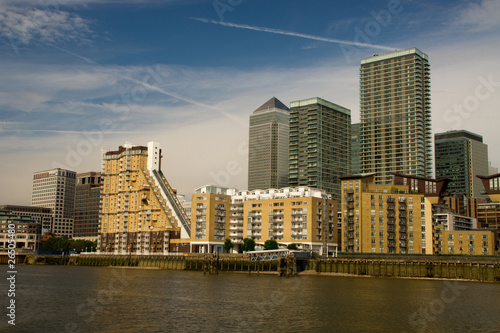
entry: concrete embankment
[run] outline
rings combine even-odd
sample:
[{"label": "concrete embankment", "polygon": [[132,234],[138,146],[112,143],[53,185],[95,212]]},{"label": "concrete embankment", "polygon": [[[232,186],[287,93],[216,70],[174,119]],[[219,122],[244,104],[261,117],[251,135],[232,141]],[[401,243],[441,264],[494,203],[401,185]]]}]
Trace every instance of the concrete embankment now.
[{"label": "concrete embankment", "polygon": [[412,278],[462,279],[467,280],[493,282],[500,282],[500,260],[493,261],[449,260],[445,259],[439,260],[401,260],[389,259],[385,260],[381,259],[354,259],[332,258],[326,259],[310,260],[306,268],[306,274],[313,274],[340,275],[374,276],[389,277]]},{"label": "concrete embankment", "polygon": [[279,260],[251,262],[243,255],[190,255],[184,256],[169,256],[97,255],[64,256],[30,255],[26,256],[25,264],[52,264],[94,266],[112,266],[200,271],[209,274],[215,274],[219,272],[238,272],[278,274],[287,276],[296,274],[298,266],[306,271],[301,274],[369,276],[413,278],[459,279],[475,281],[500,282],[500,258],[494,258],[487,260],[471,257],[455,259],[443,258],[416,259],[408,258],[403,259],[391,258],[387,259],[375,258],[342,258],[310,259],[305,267],[294,260],[280,261]]}]

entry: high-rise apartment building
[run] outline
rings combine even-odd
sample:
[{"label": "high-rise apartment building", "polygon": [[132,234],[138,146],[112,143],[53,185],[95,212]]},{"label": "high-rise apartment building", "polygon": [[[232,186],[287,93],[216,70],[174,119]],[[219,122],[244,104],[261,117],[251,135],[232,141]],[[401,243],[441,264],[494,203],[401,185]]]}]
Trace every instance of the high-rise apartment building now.
[{"label": "high-rise apartment building", "polygon": [[101,211],[100,205],[102,193],[102,188],[101,173],[98,172],[77,173],[76,194],[75,207],[74,228],[73,237],[75,238],[91,240],[96,240],[100,231],[99,218]]},{"label": "high-rise apartment building", "polygon": [[452,195],[464,195],[468,197],[486,197],[480,193],[485,190],[481,181],[476,175],[489,175],[488,152],[487,145],[483,143],[482,136],[463,130],[458,130],[435,134],[435,164],[436,178],[448,177],[453,180],[448,186],[448,192]]},{"label": "high-rise apartment building", "polygon": [[277,99],[273,97],[250,115],[249,138],[249,151],[248,188],[251,190],[256,189],[279,188],[288,186],[288,162],[289,128],[289,108]]},{"label": "high-rise apartment building", "polygon": [[334,199],[339,200],[341,191],[339,176],[349,174],[351,161],[351,111],[346,108],[316,97],[308,99],[291,102],[290,115],[289,169],[289,187],[306,186],[321,189],[332,195]]},{"label": "high-rise apartment building", "polygon": [[101,225],[101,231],[98,241],[98,251],[102,253],[127,254],[164,254],[174,252],[188,252],[191,228],[187,218],[176,196],[176,192],[168,183],[161,170],[161,150],[158,143],[149,141],[148,146],[135,146],[128,144],[119,147],[117,151],[103,152],[103,191]]},{"label": "high-rise apartment building", "polygon": [[60,237],[71,238],[73,235],[75,202],[75,190],[76,172],[57,168],[51,170],[35,172],[33,176],[33,184],[31,202],[31,206],[50,208],[53,215],[52,228],[51,232]]},{"label": "high-rise apartment building", "polygon": [[432,148],[431,125],[430,92],[430,73],[428,56],[414,47],[410,49],[372,56],[361,60],[360,77],[360,104],[361,126],[360,132],[361,148],[361,173],[377,173],[377,181],[381,184],[389,184],[394,172],[425,177],[430,177],[432,173]]},{"label": "high-rise apartment building", "polygon": [[361,169],[360,148],[360,129],[361,123],[351,124],[351,167],[350,174],[357,174],[361,173]]}]

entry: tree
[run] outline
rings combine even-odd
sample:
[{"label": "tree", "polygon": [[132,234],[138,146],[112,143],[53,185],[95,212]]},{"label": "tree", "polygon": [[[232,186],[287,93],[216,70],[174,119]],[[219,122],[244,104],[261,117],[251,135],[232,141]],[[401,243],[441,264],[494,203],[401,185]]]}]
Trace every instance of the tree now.
[{"label": "tree", "polygon": [[250,251],[254,251],[255,249],[255,242],[253,239],[249,238],[245,238],[241,247],[242,251],[246,251],[246,252]]},{"label": "tree", "polygon": [[293,243],[289,244],[287,247],[287,249],[292,250],[298,250],[298,248],[297,244]]},{"label": "tree", "polygon": [[226,250],[229,254],[230,250],[234,247],[234,245],[229,238],[227,238],[224,243],[224,250]]},{"label": "tree", "polygon": [[266,240],[264,244],[264,250],[272,250],[279,249],[279,246],[276,240],[270,239],[268,240]]}]

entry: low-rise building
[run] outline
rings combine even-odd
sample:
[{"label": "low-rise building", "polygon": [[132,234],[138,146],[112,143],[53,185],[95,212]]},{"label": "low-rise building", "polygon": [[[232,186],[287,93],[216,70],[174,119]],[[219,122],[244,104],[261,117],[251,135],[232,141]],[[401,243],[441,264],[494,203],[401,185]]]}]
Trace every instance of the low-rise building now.
[{"label": "low-rise building", "polygon": [[0,210],[0,252],[7,252],[9,248],[9,240],[14,239],[15,241],[15,248],[17,253],[30,253],[39,249],[41,241],[42,224],[28,216],[24,216],[5,210]]},{"label": "low-rise building", "polygon": [[42,232],[49,232],[52,230],[53,214],[52,210],[49,208],[31,206],[13,205],[0,205],[0,210],[9,211],[20,216],[27,216],[36,221],[40,223],[42,227]]}]

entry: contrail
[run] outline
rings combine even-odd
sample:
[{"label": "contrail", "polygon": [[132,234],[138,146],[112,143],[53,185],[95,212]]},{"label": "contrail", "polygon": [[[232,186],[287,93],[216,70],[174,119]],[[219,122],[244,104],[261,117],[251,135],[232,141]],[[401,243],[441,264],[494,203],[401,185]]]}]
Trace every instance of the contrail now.
[{"label": "contrail", "polygon": [[230,27],[239,28],[257,31],[267,32],[284,35],[299,37],[314,40],[322,41],[332,43],[344,44],[357,46],[362,47],[369,47],[386,50],[393,51],[397,48],[385,46],[366,43],[356,42],[323,37],[293,32],[277,29],[263,27],[259,27],[246,25],[220,21],[212,20],[201,18],[191,18],[200,22],[216,24]]}]

